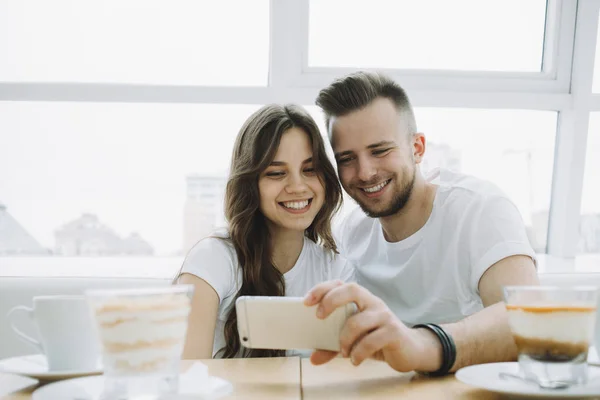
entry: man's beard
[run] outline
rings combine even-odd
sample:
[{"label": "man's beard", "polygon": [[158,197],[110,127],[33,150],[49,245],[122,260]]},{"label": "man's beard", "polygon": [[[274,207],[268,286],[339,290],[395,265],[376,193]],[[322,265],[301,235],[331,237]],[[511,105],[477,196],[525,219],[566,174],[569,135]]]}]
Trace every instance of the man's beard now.
[{"label": "man's beard", "polygon": [[[414,186],[416,173],[416,168],[414,168],[408,182],[403,182],[398,193],[395,193],[390,206],[384,210],[378,211],[370,209],[364,204],[362,202],[355,199],[365,214],[372,218],[378,218],[392,216],[402,210],[410,198]],[[404,176],[408,176],[405,173]]]}]

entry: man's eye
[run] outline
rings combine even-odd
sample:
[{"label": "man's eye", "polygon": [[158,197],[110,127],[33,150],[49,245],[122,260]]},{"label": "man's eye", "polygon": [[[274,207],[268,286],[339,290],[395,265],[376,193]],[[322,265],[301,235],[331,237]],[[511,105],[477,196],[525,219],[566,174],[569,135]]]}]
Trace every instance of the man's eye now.
[{"label": "man's eye", "polygon": [[352,160],[352,158],[350,157],[344,157],[346,158],[342,158],[338,159],[337,163],[340,164],[346,164]]},{"label": "man's eye", "polygon": [[382,155],[386,153],[390,150],[392,149],[387,148],[389,149],[385,149],[375,150],[371,153],[374,155]]}]

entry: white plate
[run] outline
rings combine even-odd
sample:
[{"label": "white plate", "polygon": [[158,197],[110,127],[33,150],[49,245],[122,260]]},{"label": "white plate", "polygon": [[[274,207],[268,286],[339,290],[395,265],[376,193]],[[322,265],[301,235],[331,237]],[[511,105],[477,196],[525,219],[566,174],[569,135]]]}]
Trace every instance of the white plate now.
[{"label": "white plate", "polygon": [[588,354],[588,363],[598,366],[600,366],[600,357],[597,350],[594,346],[592,346],[589,351]]},{"label": "white plate", "polygon": [[38,380],[27,377],[17,375],[0,373],[0,398],[7,395],[27,388],[39,384]]},{"label": "white plate", "polygon": [[[32,396],[32,400],[98,400],[101,396],[104,384],[104,376],[94,376],[62,381],[49,384],[35,390]],[[231,383],[223,379],[216,377],[207,377],[205,382],[193,388],[188,388],[186,391],[173,397],[179,400],[192,399],[198,400],[205,399],[215,399],[232,393],[233,387]],[[192,389],[196,390],[192,392]]]},{"label": "white plate", "polygon": [[600,396],[600,367],[589,366],[589,380],[587,384],[583,385],[575,385],[565,389],[559,389],[555,390],[543,389],[534,384],[519,381],[515,379],[503,379],[499,377],[499,372],[505,372],[517,374],[519,370],[517,362],[507,362],[503,363],[495,363],[476,365],[463,368],[456,372],[456,378],[464,383],[491,391],[501,393],[525,396],[564,398],[575,397]]},{"label": "white plate", "polygon": [[41,354],[35,354],[4,359],[0,361],[0,371],[18,375],[26,376],[44,381],[52,381],[92,375],[97,375],[102,373],[102,368],[99,367],[92,370],[66,371],[49,371],[45,356]]}]

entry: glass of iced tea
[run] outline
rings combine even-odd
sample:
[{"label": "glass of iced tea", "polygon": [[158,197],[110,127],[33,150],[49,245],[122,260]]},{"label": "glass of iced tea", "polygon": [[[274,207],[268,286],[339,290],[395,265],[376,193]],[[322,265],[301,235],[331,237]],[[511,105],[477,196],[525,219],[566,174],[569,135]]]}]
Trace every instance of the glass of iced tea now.
[{"label": "glass of iced tea", "polygon": [[509,286],[504,288],[504,295],[510,326],[519,354],[519,367],[524,378],[536,381],[542,387],[554,388],[556,384],[578,384],[585,383],[588,377],[587,362],[588,350],[593,340],[597,303],[598,287],[559,287],[537,286]]}]

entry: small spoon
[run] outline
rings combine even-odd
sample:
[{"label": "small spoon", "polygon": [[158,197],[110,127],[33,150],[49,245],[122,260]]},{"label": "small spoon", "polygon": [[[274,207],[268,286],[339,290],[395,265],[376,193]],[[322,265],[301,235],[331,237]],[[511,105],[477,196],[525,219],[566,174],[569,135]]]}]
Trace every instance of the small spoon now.
[{"label": "small spoon", "polygon": [[503,379],[516,379],[523,382],[534,384],[543,389],[557,390],[570,388],[571,384],[567,382],[559,381],[552,382],[545,384],[543,384],[535,379],[523,377],[519,375],[504,372],[500,372],[499,377]]}]

